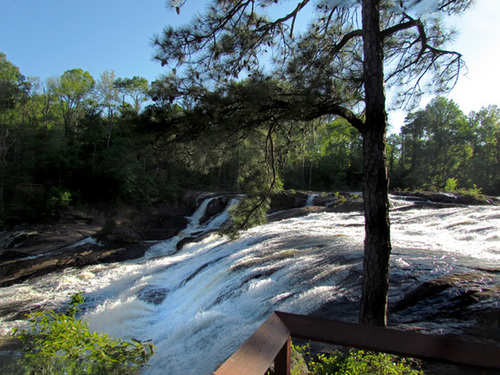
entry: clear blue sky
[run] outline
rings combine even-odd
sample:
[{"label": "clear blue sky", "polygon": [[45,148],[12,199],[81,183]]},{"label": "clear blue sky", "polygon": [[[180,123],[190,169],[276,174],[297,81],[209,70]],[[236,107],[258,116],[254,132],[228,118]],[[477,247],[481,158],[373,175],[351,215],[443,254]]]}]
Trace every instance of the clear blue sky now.
[{"label": "clear blue sky", "polygon": [[150,42],[154,34],[162,31],[165,25],[187,20],[166,7],[166,0],[0,0],[0,51],[6,54],[9,61],[18,66],[25,76],[38,76],[43,79],[53,76],[59,76],[67,70],[77,68],[88,70],[97,80],[101,73],[107,70],[114,70],[118,77],[130,77],[137,75],[145,77],[150,81],[154,80],[164,71],[159,64],[152,60],[153,50]]},{"label": "clear blue sky", "polygon": [[[160,33],[167,24],[177,25],[188,22],[193,10],[203,10],[207,2],[202,0],[188,0],[180,16],[166,6],[166,0],[0,0],[0,51],[6,54],[9,61],[18,66],[25,76],[39,76],[42,80],[52,76],[59,76],[67,70],[77,68],[88,70],[97,80],[101,72],[113,69],[118,77],[144,76],[151,82],[166,70],[152,60],[153,51],[151,40],[155,33]],[[477,0],[474,8],[454,22],[461,33],[452,48],[462,53],[469,67],[469,76],[461,78],[458,85],[449,97],[455,100],[466,114],[489,104],[500,104],[500,75],[499,71],[500,51],[500,33],[498,27],[500,20],[500,0]],[[390,118],[397,129],[402,123],[405,114],[393,114]]]}]

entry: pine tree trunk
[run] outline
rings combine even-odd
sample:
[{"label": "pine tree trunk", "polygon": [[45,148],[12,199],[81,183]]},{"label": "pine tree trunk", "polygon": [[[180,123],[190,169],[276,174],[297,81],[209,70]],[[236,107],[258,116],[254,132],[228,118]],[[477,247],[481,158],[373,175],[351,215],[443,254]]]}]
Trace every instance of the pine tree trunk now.
[{"label": "pine tree trunk", "polygon": [[363,0],[363,9],[362,13],[363,21],[365,99],[366,107],[366,125],[362,133],[363,137],[364,188],[365,230],[362,295],[360,314],[360,323],[381,326],[386,326],[387,299],[389,280],[389,261],[391,249],[390,240],[390,234],[386,148],[387,116],[385,110],[385,100],[382,43],[380,33],[379,0]]}]

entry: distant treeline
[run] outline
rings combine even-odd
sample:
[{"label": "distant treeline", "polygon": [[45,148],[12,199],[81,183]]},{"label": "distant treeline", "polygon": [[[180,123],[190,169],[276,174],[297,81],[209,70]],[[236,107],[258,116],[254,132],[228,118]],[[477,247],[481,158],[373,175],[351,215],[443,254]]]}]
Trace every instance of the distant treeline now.
[{"label": "distant treeline", "polygon": [[[289,189],[334,190],[361,189],[362,160],[360,134],[343,120],[332,118],[307,122],[282,122],[273,127],[272,134],[259,127],[245,128],[235,122],[219,126],[214,119],[229,118],[226,114],[232,111],[226,103],[210,104],[219,114],[212,116],[185,103],[178,103],[167,94],[176,88],[164,87],[166,81],[158,80],[152,83],[141,77],[117,78],[112,71],[103,72],[97,80],[83,69],[73,69],[43,82],[36,78],[26,77],[0,52],[0,224],[49,219],[70,204],[120,203],[146,205],[156,200],[174,199],[181,196],[185,189],[247,191],[254,189],[272,174],[274,186]],[[500,194],[500,109],[495,105],[465,115],[453,101],[438,96],[423,110],[409,114],[400,134],[388,136],[388,164],[392,189],[443,189],[450,180],[463,189],[477,188],[488,194]],[[243,113],[251,113],[251,101]]]}]

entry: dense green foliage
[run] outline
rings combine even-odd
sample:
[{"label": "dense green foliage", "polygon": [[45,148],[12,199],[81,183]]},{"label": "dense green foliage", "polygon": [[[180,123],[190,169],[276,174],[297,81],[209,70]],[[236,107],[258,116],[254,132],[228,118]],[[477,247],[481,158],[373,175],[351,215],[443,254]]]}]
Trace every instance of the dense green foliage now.
[{"label": "dense green foliage", "polygon": [[317,375],[390,375],[422,375],[423,372],[412,367],[412,362],[408,360],[398,358],[388,354],[367,352],[360,350],[352,350],[347,354],[336,352],[330,355],[322,354],[318,355],[317,359],[310,362],[310,374]]},{"label": "dense green foliage", "polygon": [[[62,75],[43,82],[36,78],[26,77],[0,53],[0,224],[51,219],[69,205],[108,202],[130,202],[143,205],[155,200],[178,198],[185,189],[213,190],[220,189],[246,193],[250,201],[261,205],[255,212],[265,212],[267,201],[265,196],[280,189],[343,190],[361,190],[362,160],[360,134],[345,120],[334,117],[310,120],[319,109],[315,100],[281,81],[252,78],[228,85],[216,92],[203,91],[195,102],[171,103],[172,96],[177,92],[170,79],[161,79],[150,84],[142,77],[117,78],[112,71],[104,72],[97,81],[82,69],[70,69]],[[463,189],[492,194],[500,194],[500,108],[490,105],[466,116],[453,101],[438,97],[423,109],[409,114],[401,131],[388,137],[388,164],[392,189]],[[254,209],[248,204],[240,207],[241,212]],[[242,227],[248,226],[242,214]],[[253,222],[262,220],[255,216]]]},{"label": "dense green foliage", "polygon": [[115,77],[113,72],[104,72],[97,81],[83,69],[73,69],[41,83],[38,78],[26,77],[0,52],[0,224],[51,219],[70,204],[79,204],[123,201],[141,204],[156,199],[175,197],[180,191],[178,173],[186,176],[186,167],[180,171],[175,159],[166,149],[158,150],[158,143],[154,142],[155,135],[143,131],[139,114],[148,97],[149,83],[143,78],[121,79]]},{"label": "dense green foliage", "polygon": [[459,189],[476,190],[480,189],[486,194],[499,194],[500,190],[500,114],[500,108],[492,105],[466,116],[453,101],[438,96],[423,109],[408,115],[399,135],[394,135],[389,138],[390,150],[390,170],[392,186],[402,188],[423,188],[455,191]]},{"label": "dense green foliage", "polygon": [[130,374],[147,364],[148,360],[154,353],[154,345],[150,342],[141,342],[137,340],[125,341],[113,338],[105,333],[89,332],[87,321],[76,319],[75,315],[79,310],[77,306],[84,302],[82,295],[77,293],[73,298],[66,313],[57,313],[52,310],[34,313],[28,315],[29,328],[16,330],[13,335],[23,343],[24,358],[19,365],[23,366],[28,374],[66,374],[70,375],[85,374]]},{"label": "dense green foliage", "polygon": [[[336,350],[330,353],[322,353],[315,355],[311,354],[309,343],[302,346],[292,344],[291,349],[290,373],[293,375],[398,375],[423,375],[419,365],[416,360],[401,358],[397,356],[384,353],[377,353],[352,349],[347,352]],[[272,368],[266,374],[273,374]]]}]

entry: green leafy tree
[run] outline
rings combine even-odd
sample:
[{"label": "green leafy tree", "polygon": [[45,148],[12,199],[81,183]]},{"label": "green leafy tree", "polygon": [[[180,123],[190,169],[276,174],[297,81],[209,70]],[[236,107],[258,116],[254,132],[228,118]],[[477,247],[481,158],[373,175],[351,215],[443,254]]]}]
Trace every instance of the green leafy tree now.
[{"label": "green leafy tree", "polygon": [[359,133],[342,118],[338,118],[337,120],[327,124],[322,135],[321,150],[322,159],[321,170],[324,179],[329,178],[329,185],[325,186],[328,189],[336,190],[346,188],[350,189],[354,188],[358,189],[362,186],[360,177],[362,170],[362,140]]},{"label": "green leafy tree", "polygon": [[132,108],[137,115],[140,111],[142,105],[148,100],[149,84],[146,78],[137,76],[132,77],[134,78],[117,78],[115,81],[115,86],[119,91],[122,97],[122,108],[125,108],[126,103],[125,99],[128,98],[132,100]]},{"label": "green leafy tree", "polygon": [[391,180],[391,184],[394,186],[395,178],[396,180],[396,186],[400,186],[399,180],[401,176],[403,158],[402,137],[400,134],[392,134],[388,136],[387,141],[388,168],[388,172]]},{"label": "green leafy tree", "polygon": [[469,114],[469,122],[472,134],[474,134],[473,143],[473,156],[467,166],[469,171],[474,171],[473,181],[483,188],[490,194],[499,194],[500,190],[500,176],[498,172],[500,169],[500,108],[494,104],[483,108],[477,112],[473,112]]},{"label": "green leafy tree", "polygon": [[[182,98],[183,105],[196,111],[209,100],[225,103],[224,109],[212,112],[205,106],[206,127],[222,120],[239,129],[265,125],[273,134],[277,124],[288,120],[305,121],[329,115],[341,116],[361,133],[363,140],[363,151],[365,219],[365,244],[360,321],[367,324],[385,325],[389,276],[390,236],[386,150],[386,134],[387,126],[385,84],[400,88],[401,103],[409,103],[427,90],[447,90],[453,86],[462,65],[461,55],[444,49],[450,34],[444,30],[442,15],[462,12],[471,4],[470,0],[439,0],[423,13],[414,13],[414,1],[365,0],[317,2],[306,0],[276,9],[278,1],[258,0],[213,1],[204,13],[195,18],[189,26],[167,29],[155,41],[158,60],[173,70],[162,85],[163,99]],[[250,77],[246,89],[239,91],[242,101],[229,94],[235,85],[232,81],[241,75]],[[300,14],[315,14],[305,32],[295,26]],[[260,115],[248,116],[248,111],[241,111],[248,104]],[[435,75],[429,80],[423,79],[427,73]],[[183,2],[173,2],[179,10]]]},{"label": "green leafy tree", "polygon": [[[6,55],[0,52],[0,214],[3,221],[6,213],[5,201],[4,197],[6,185],[11,185],[16,183],[12,178],[12,170],[8,168],[12,165],[12,160],[20,155],[18,146],[19,142],[18,132],[19,130],[19,110],[27,100],[29,88],[29,83],[19,70],[19,68],[7,60]],[[13,157],[9,157],[13,152]]]},{"label": "green leafy tree", "polygon": [[105,109],[106,133],[106,147],[109,148],[110,146],[111,137],[115,120],[115,112],[118,107],[119,101],[119,91],[116,85],[116,79],[114,71],[110,70],[102,73],[96,87],[99,98],[99,103]]},{"label": "green leafy tree", "polygon": [[426,106],[427,127],[426,131],[428,140],[425,155],[427,159],[427,164],[429,168],[429,177],[435,186],[443,187],[447,179],[455,176],[461,164],[466,162],[472,155],[472,150],[468,141],[466,125],[467,125],[467,118],[454,102],[441,97],[438,97]]},{"label": "green leafy tree", "polygon": [[455,103],[442,97],[433,99],[423,110],[408,115],[405,125],[402,129],[405,150],[405,162],[409,171],[407,185],[420,186],[434,186],[438,188],[444,188],[447,179],[460,175],[461,169],[473,155],[473,149],[472,145],[473,137],[467,118]]},{"label": "green leafy tree", "polygon": [[55,110],[57,103],[57,87],[58,81],[55,77],[50,77],[39,85],[37,88],[38,89],[36,95],[37,99],[40,103],[40,110],[41,122],[40,126],[47,131],[51,128],[54,128],[61,121],[58,119],[58,115]]},{"label": "green leafy tree", "polygon": [[68,138],[72,138],[77,131],[80,119],[83,118],[86,101],[88,98],[95,85],[95,81],[88,71],[84,71],[81,69],[72,69],[63,73],[63,74],[59,79],[57,90],[60,102],[60,107],[63,115],[65,135]]}]

